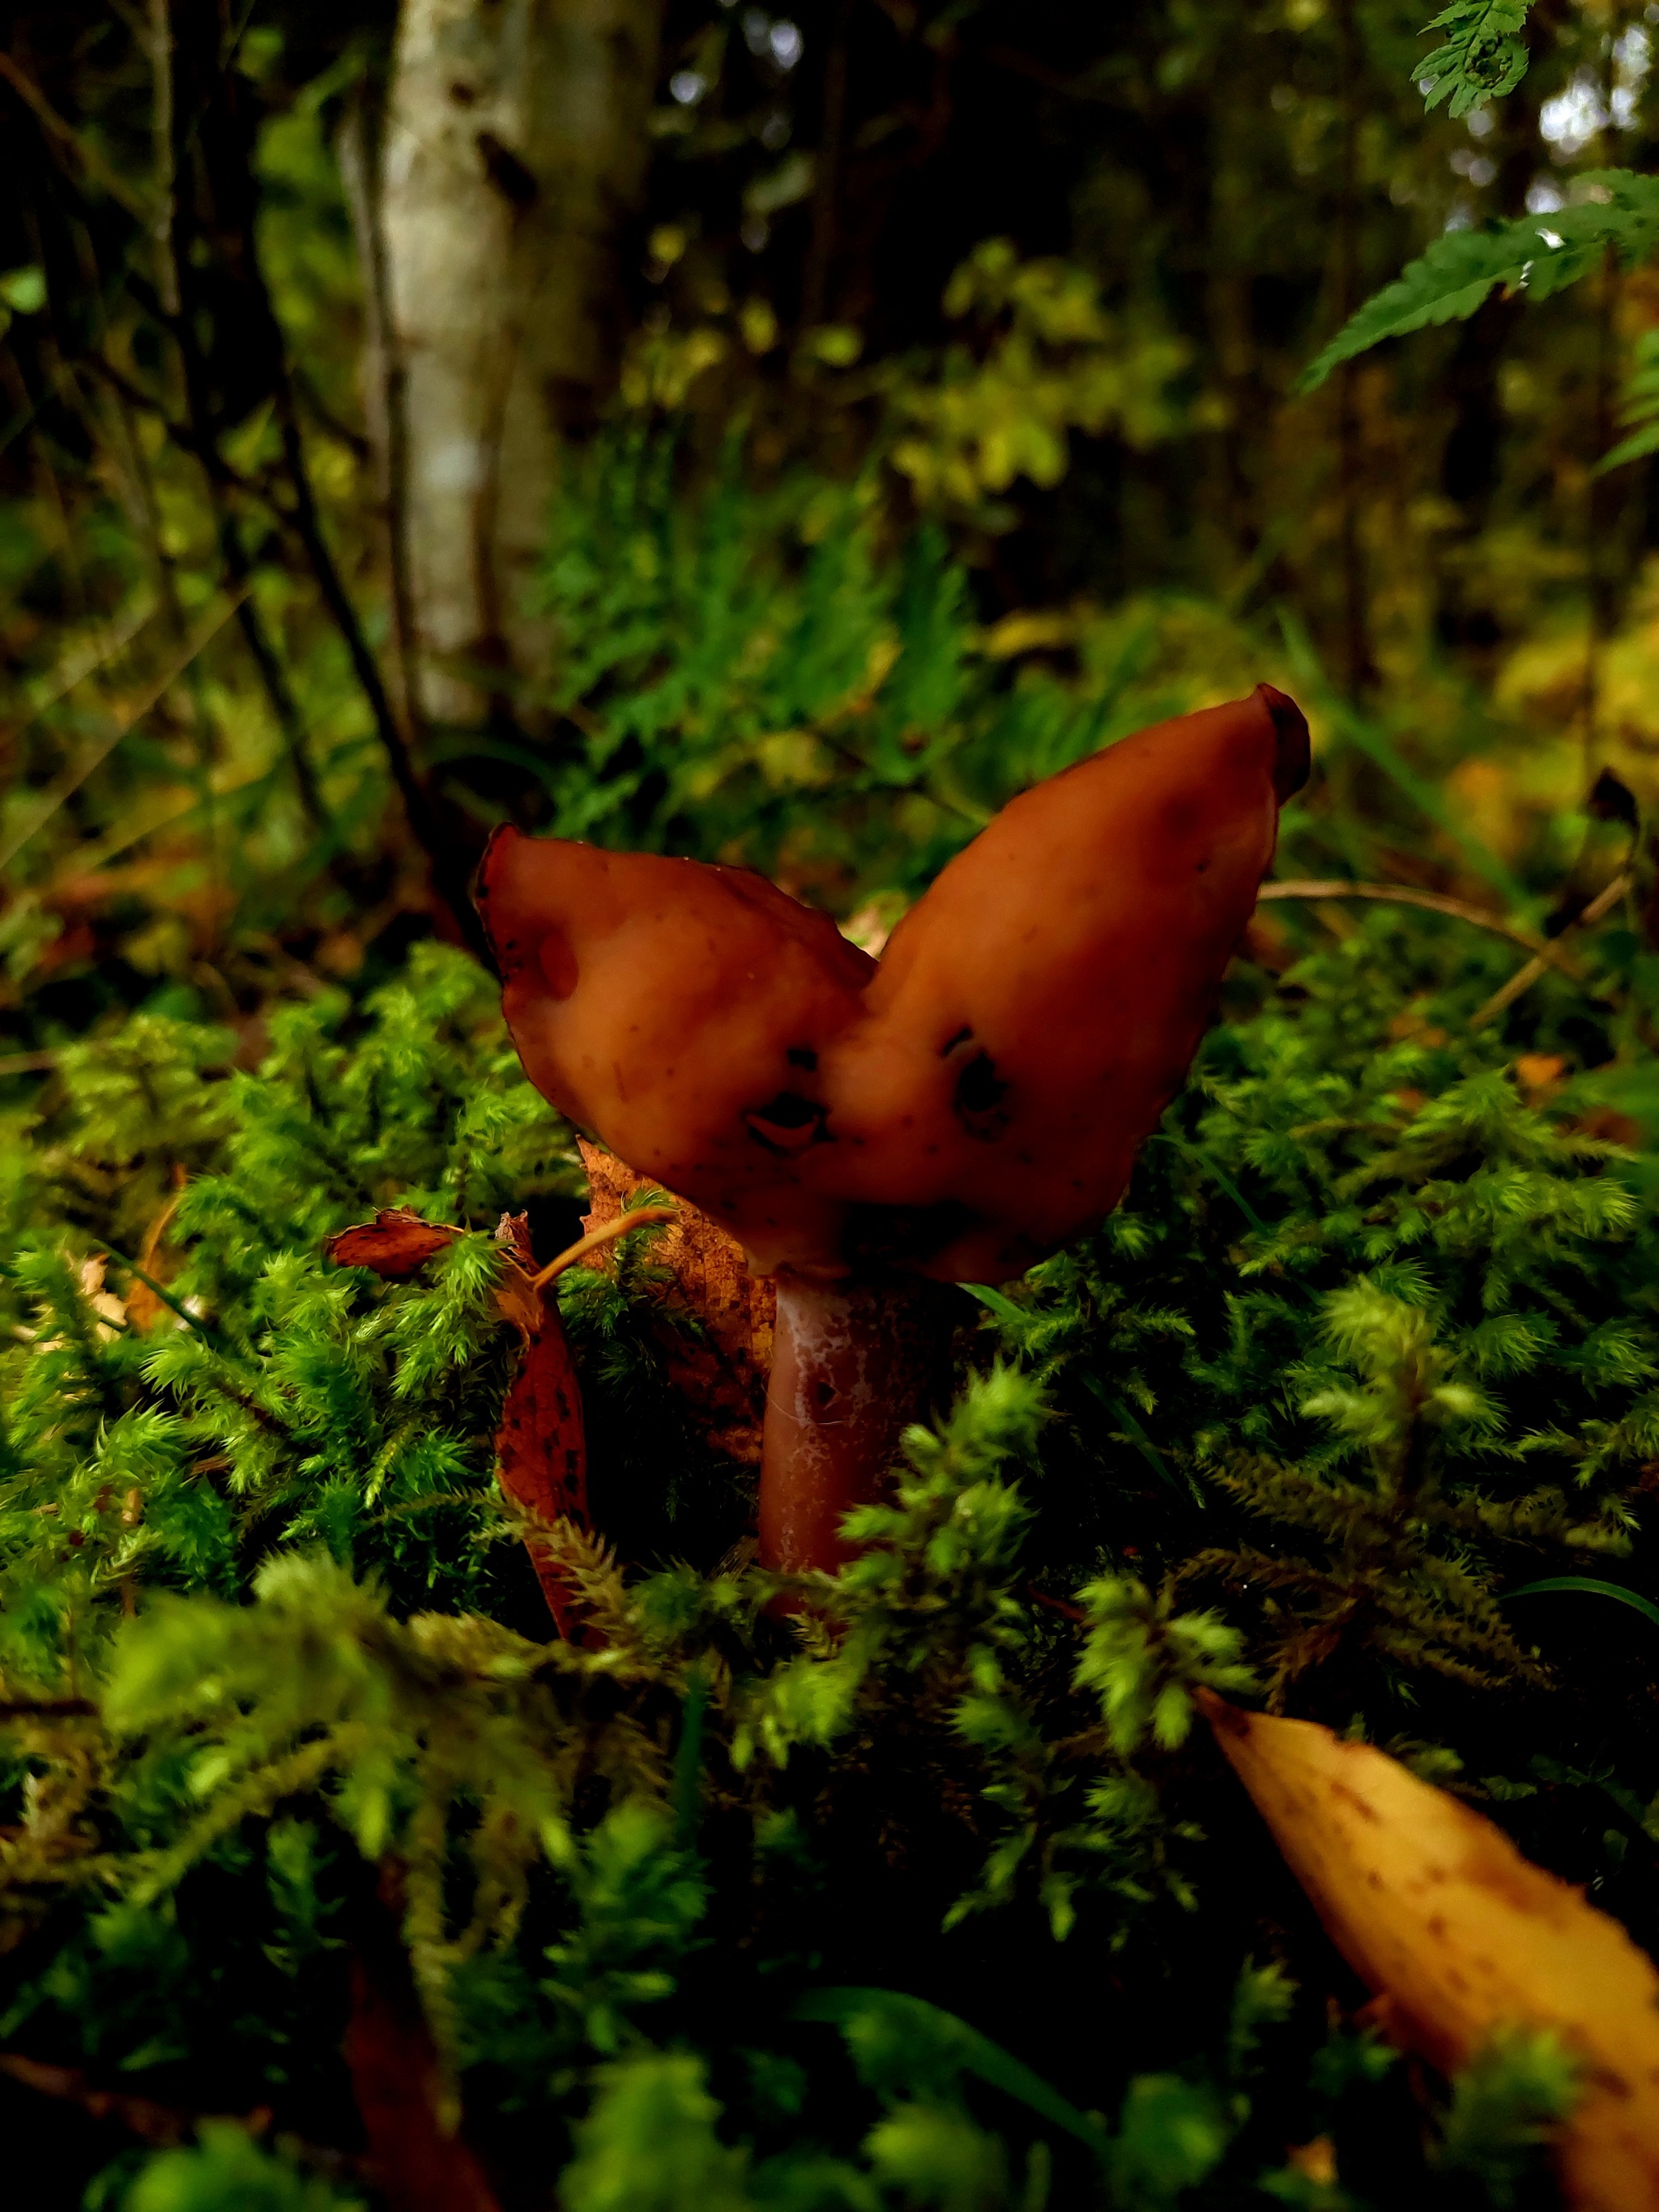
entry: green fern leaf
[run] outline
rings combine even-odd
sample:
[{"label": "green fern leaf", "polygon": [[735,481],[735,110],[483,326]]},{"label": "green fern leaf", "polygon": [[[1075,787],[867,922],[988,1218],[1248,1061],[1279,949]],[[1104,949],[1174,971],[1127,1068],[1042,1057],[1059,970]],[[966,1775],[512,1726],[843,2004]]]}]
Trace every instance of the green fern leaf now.
[{"label": "green fern leaf", "polygon": [[1624,170],[1595,172],[1577,180],[1580,204],[1548,215],[1530,215],[1487,230],[1449,233],[1437,240],[1389,285],[1364,302],[1304,372],[1297,389],[1308,393],[1323,383],[1334,368],[1388,338],[1473,315],[1497,286],[1524,293],[1534,301],[1547,298],[1593,271],[1611,250],[1629,267],[1659,251],[1659,179]]},{"label": "green fern leaf", "polygon": [[1525,74],[1528,62],[1528,51],[1518,35],[1524,27],[1531,0],[1455,0],[1424,28],[1448,33],[1444,43],[1413,67],[1413,73],[1430,111],[1448,100],[1449,115],[1455,119],[1513,90]]}]

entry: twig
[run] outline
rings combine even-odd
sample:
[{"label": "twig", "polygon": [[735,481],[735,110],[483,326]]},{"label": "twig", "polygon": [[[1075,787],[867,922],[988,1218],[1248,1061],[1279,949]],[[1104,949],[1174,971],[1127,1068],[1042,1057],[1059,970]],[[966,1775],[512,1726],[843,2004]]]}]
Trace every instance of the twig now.
[{"label": "twig", "polygon": [[0,1700],[0,1721],[32,1718],[81,1717],[94,1717],[100,1710],[94,1702],[87,1698],[72,1697],[61,1698],[16,1698]]},{"label": "twig", "polygon": [[469,895],[465,868],[451,839],[445,833],[426,787],[417,773],[403,729],[392,708],[380,670],[325,538],[313,493],[285,367],[279,364],[276,399],[277,420],[295,503],[291,523],[305,550],[325,603],[339,631],[372,718],[413,836],[427,856],[439,895],[449,906],[471,948],[493,966],[493,958]]},{"label": "twig", "polygon": [[[1483,1027],[1502,1012],[1543,975],[1547,962],[1536,957],[1521,968],[1485,1002],[1470,1019],[1471,1030]],[[1568,925],[1572,927],[1589,927],[1601,921],[1633,886],[1634,877],[1628,872],[1622,872]]]},{"label": "twig", "polygon": [[[141,2142],[161,2149],[189,2142],[206,2118],[229,2123],[257,2139],[267,2136],[273,2117],[270,2108],[261,2106],[245,2113],[212,2113],[167,2106],[129,2092],[98,2087],[81,2070],[40,2061],[18,2052],[0,2053],[0,2074],[40,2094],[77,2105],[94,2121],[118,2124]],[[362,2160],[285,2135],[284,2139],[310,2166],[326,2177],[351,2180],[362,2177]]]},{"label": "twig", "polygon": [[1465,921],[1521,946],[1546,963],[1559,965],[1569,973],[1577,972],[1575,963],[1559,947],[1530,932],[1517,927],[1492,913],[1449,896],[1402,885],[1333,880],[1289,879],[1263,884],[1259,893],[1260,902],[1279,900],[1318,901],[1354,898],[1381,902],[1416,906]]},{"label": "twig", "polygon": [[149,230],[153,220],[152,209],[106,164],[94,148],[59,113],[10,56],[0,50],[0,74],[30,109],[46,132],[70,149],[88,176]]},{"label": "twig", "polygon": [[243,546],[236,520],[210,484],[209,497],[216,512],[221,554],[233,582],[241,588],[238,611],[240,627],[283,736],[302,809],[313,829],[332,840],[336,834],[333,820],[321,795],[316,771],[307,748],[306,722],[289,682],[280,657],[267,635],[252,596],[252,566]]},{"label": "twig", "polygon": [[7,866],[132,730],[146,716],[235,611],[239,599],[228,599],[185,645],[181,653],[115,728],[64,773],[50,788],[32,818],[0,849],[0,869]]},{"label": "twig", "polygon": [[538,1291],[592,1251],[640,1226],[675,1219],[679,1209],[671,1206],[639,1207],[625,1212],[593,1229],[555,1257],[532,1278],[530,1288]]},{"label": "twig", "polygon": [[155,204],[149,223],[156,255],[156,281],[163,307],[173,316],[179,312],[180,301],[173,237],[175,204],[176,169],[173,145],[174,114],[173,56],[173,43],[168,0],[149,0],[147,45],[153,82],[152,137],[154,151]]},{"label": "twig", "polygon": [[[275,500],[268,485],[231,467],[207,439],[199,438],[190,423],[178,420],[161,401],[136,383],[102,353],[91,349],[82,357],[81,365],[111,386],[127,402],[160,421],[167,441],[196,460],[218,485],[262,503],[281,525],[291,527],[290,520]],[[141,306],[160,320],[165,318],[158,299],[129,273],[124,279]]]},{"label": "twig", "polygon": [[49,676],[47,694],[30,705],[24,719],[0,734],[8,744],[24,735],[40,718],[87,679],[121,655],[157,611],[152,603],[136,613],[128,611],[113,628],[87,641],[79,651],[66,654]]},{"label": "twig", "polygon": [[54,1051],[43,1051],[33,1053],[23,1053],[0,1057],[0,1078],[51,1070],[58,1065],[59,1055]]},{"label": "twig", "polygon": [[394,650],[392,657],[404,719],[413,743],[422,745],[425,734],[416,659],[416,619],[408,554],[406,374],[390,299],[390,279],[377,177],[378,136],[361,84],[349,102],[337,138],[337,149],[356,239],[363,292],[365,356],[365,415],[376,468],[387,560]]}]

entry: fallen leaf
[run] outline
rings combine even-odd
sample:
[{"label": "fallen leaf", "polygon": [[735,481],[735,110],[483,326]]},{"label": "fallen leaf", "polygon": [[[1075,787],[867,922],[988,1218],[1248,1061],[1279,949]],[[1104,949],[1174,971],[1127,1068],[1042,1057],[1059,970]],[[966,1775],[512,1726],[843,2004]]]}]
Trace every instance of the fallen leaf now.
[{"label": "fallen leaf", "polygon": [[325,1239],[324,1251],[339,1265],[368,1267],[387,1279],[403,1279],[410,1276],[444,1247],[470,1232],[457,1226],[427,1222],[407,1207],[380,1210],[374,1221],[349,1227]]},{"label": "fallen leaf", "polygon": [[370,1964],[360,1952],[354,1955],[345,2057],[374,2175],[387,2212],[499,2212],[497,2200],[475,2154],[458,2134],[446,2131],[440,2120],[446,2086],[432,2038],[410,1991],[401,1986],[408,1975]]},{"label": "fallen leaf", "polygon": [[1591,1138],[1616,1144],[1633,1151],[1642,1150],[1644,1144],[1644,1133],[1640,1123],[1613,1108],[1603,1105],[1590,1108],[1575,1118],[1570,1126],[1578,1133]]},{"label": "fallen leaf", "polygon": [[[146,1334],[171,1310],[149,1284],[134,1274],[125,1296],[127,1320],[140,1334]],[[175,1215],[182,1192],[181,1176],[174,1176],[180,1185],[149,1224],[140,1252],[138,1265],[148,1276],[161,1277],[161,1249],[165,1235]]]},{"label": "fallen leaf", "polygon": [[1580,1891],[1527,1860],[1492,1823],[1371,1746],[1340,1740],[1320,1725],[1243,1711],[1209,1692],[1197,1693],[1217,1739],[1340,1952],[1381,2001],[1378,2017],[1391,2037],[1447,2073],[1466,2064],[1501,2027],[1550,2027],[1583,2064],[1583,2094],[1562,2128],[1554,2153],[1566,2203],[1578,2212],[1650,2212],[1659,2201],[1659,1972],[1617,1923],[1587,1903]]},{"label": "fallen leaf", "polygon": [[1334,2142],[1330,2136],[1322,2135],[1304,2144],[1286,2147],[1286,2160],[1291,2168],[1304,2178],[1323,2187],[1333,2187],[1338,2181],[1338,2167]]},{"label": "fallen leaf", "polygon": [[[677,1217],[664,1228],[651,1246],[651,1261],[670,1272],[674,1281],[663,1288],[664,1304],[696,1317],[705,1333],[699,1339],[666,1320],[659,1335],[668,1377],[714,1448],[742,1464],[759,1465],[768,1377],[772,1358],[776,1299],[773,1281],[750,1275],[741,1245],[708,1217],[682,1199]],[[618,1218],[635,1193],[653,1186],[615,1157],[583,1139],[580,1149],[589,1178],[592,1211],[582,1218],[589,1231]]]},{"label": "fallen leaf", "polygon": [[[534,1287],[535,1262],[526,1215],[502,1215],[494,1237],[506,1255],[495,1300],[501,1322],[517,1330],[520,1341],[518,1367],[507,1392],[495,1442],[498,1480],[504,1497],[526,1519],[550,1525],[562,1517],[588,1528],[586,1444],[580,1386],[556,1304]],[[453,1241],[471,1232],[453,1225],[427,1223],[407,1209],[382,1210],[373,1223],[356,1225],[325,1240],[325,1250],[340,1264],[366,1267],[391,1279],[405,1279]],[[527,1534],[525,1543],[559,1632],[568,1640],[580,1632],[581,1616],[575,1588],[545,1543]]]},{"label": "fallen leaf", "polygon": [[[495,1439],[498,1479],[503,1495],[529,1519],[550,1524],[564,1516],[585,1528],[589,1525],[585,1435],[580,1387],[562,1322],[550,1303],[539,1334],[526,1340],[514,1382],[508,1390]],[[525,1538],[527,1550],[561,1636],[574,1641],[581,1626],[574,1587],[547,1546],[531,1535]]]},{"label": "fallen leaf", "polygon": [[1560,1088],[1566,1065],[1564,1056],[1552,1054],[1528,1053],[1519,1055],[1514,1064],[1517,1084],[1527,1103],[1535,1106],[1542,1103]]}]

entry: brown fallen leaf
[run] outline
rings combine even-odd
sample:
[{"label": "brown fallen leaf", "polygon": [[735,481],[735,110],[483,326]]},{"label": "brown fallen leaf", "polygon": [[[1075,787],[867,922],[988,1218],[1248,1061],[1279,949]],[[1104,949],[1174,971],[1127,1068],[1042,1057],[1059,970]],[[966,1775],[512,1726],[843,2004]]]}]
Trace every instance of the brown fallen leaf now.
[{"label": "brown fallen leaf", "polygon": [[[520,1335],[520,1356],[495,1438],[497,1478],[504,1497],[524,1517],[550,1524],[563,1516],[587,1528],[586,1458],[580,1390],[556,1304],[538,1289],[526,1216],[503,1214],[495,1236],[507,1257],[495,1297],[501,1320]],[[325,1249],[339,1264],[367,1267],[391,1279],[404,1279],[468,1231],[448,1224],[430,1224],[402,1208],[382,1211],[371,1224],[359,1224],[326,1239]],[[561,1636],[572,1639],[580,1630],[580,1612],[574,1588],[544,1543],[526,1534],[526,1547]]]},{"label": "brown fallen leaf", "polygon": [[407,1207],[380,1210],[373,1222],[353,1225],[325,1239],[324,1252],[339,1265],[367,1267],[387,1279],[406,1279],[448,1244],[471,1232],[451,1224],[428,1223]]},{"label": "brown fallen leaf", "polygon": [[1583,2065],[1583,2094],[1561,2130],[1555,2156],[1566,2203],[1578,2212],[1650,2212],[1659,2203],[1659,1972],[1615,1921],[1586,1903],[1582,1892],[1527,1860],[1492,1822],[1371,1746],[1343,1741],[1317,1724],[1243,1711],[1202,1691],[1197,1693],[1218,1742],[1340,1953],[1381,2000],[1380,2021],[1393,2039],[1447,2073],[1466,2063],[1497,2029],[1511,2025],[1553,2029]]},{"label": "brown fallen leaf", "polygon": [[[540,1332],[525,1340],[515,1376],[505,1400],[495,1443],[498,1480],[504,1496],[529,1519],[550,1524],[565,1516],[586,1529],[589,1525],[585,1433],[580,1386],[558,1310],[549,1299]],[[581,1628],[581,1611],[574,1587],[545,1544],[527,1534],[526,1547],[561,1636],[573,1641]]]},{"label": "brown fallen leaf", "polygon": [[[667,1322],[660,1336],[668,1378],[714,1449],[741,1463],[758,1466],[776,1306],[775,1285],[749,1274],[741,1245],[704,1213],[682,1200],[677,1215],[651,1246],[651,1261],[672,1273],[674,1283],[664,1289],[664,1304],[695,1316],[706,1332],[701,1340]],[[616,1220],[647,1181],[607,1152],[582,1139],[580,1149],[589,1177],[592,1210],[584,1218],[584,1227],[593,1229]]]},{"label": "brown fallen leaf", "polygon": [[[148,1227],[138,1259],[138,1267],[149,1277],[159,1279],[163,1273],[161,1259],[161,1244],[177,1212],[184,1185],[184,1170],[174,1165],[174,1192]],[[164,1300],[138,1274],[134,1274],[126,1292],[125,1302],[128,1323],[141,1334],[147,1334],[170,1312]]]},{"label": "brown fallen leaf", "polygon": [[345,2041],[345,2054],[372,2168],[388,2212],[500,2212],[496,2198],[475,2154],[458,2134],[446,2132],[440,2121],[444,2087],[441,2070],[429,2031],[405,1982],[406,1970],[393,1972],[359,1953],[353,1959],[351,2006]]}]

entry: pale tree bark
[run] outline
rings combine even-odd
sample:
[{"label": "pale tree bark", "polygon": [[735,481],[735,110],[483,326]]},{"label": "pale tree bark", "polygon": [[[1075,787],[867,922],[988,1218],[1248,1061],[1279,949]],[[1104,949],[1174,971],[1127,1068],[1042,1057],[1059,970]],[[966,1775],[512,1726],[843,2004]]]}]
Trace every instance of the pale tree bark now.
[{"label": "pale tree bark", "polygon": [[394,539],[394,596],[410,713],[422,723],[474,724],[492,709],[516,712],[546,666],[547,638],[526,604],[545,539],[561,435],[590,420],[612,384],[621,336],[619,242],[642,199],[650,143],[647,132],[664,0],[404,0],[383,141],[375,235],[365,257],[383,388],[369,410],[384,445],[382,478]]}]

